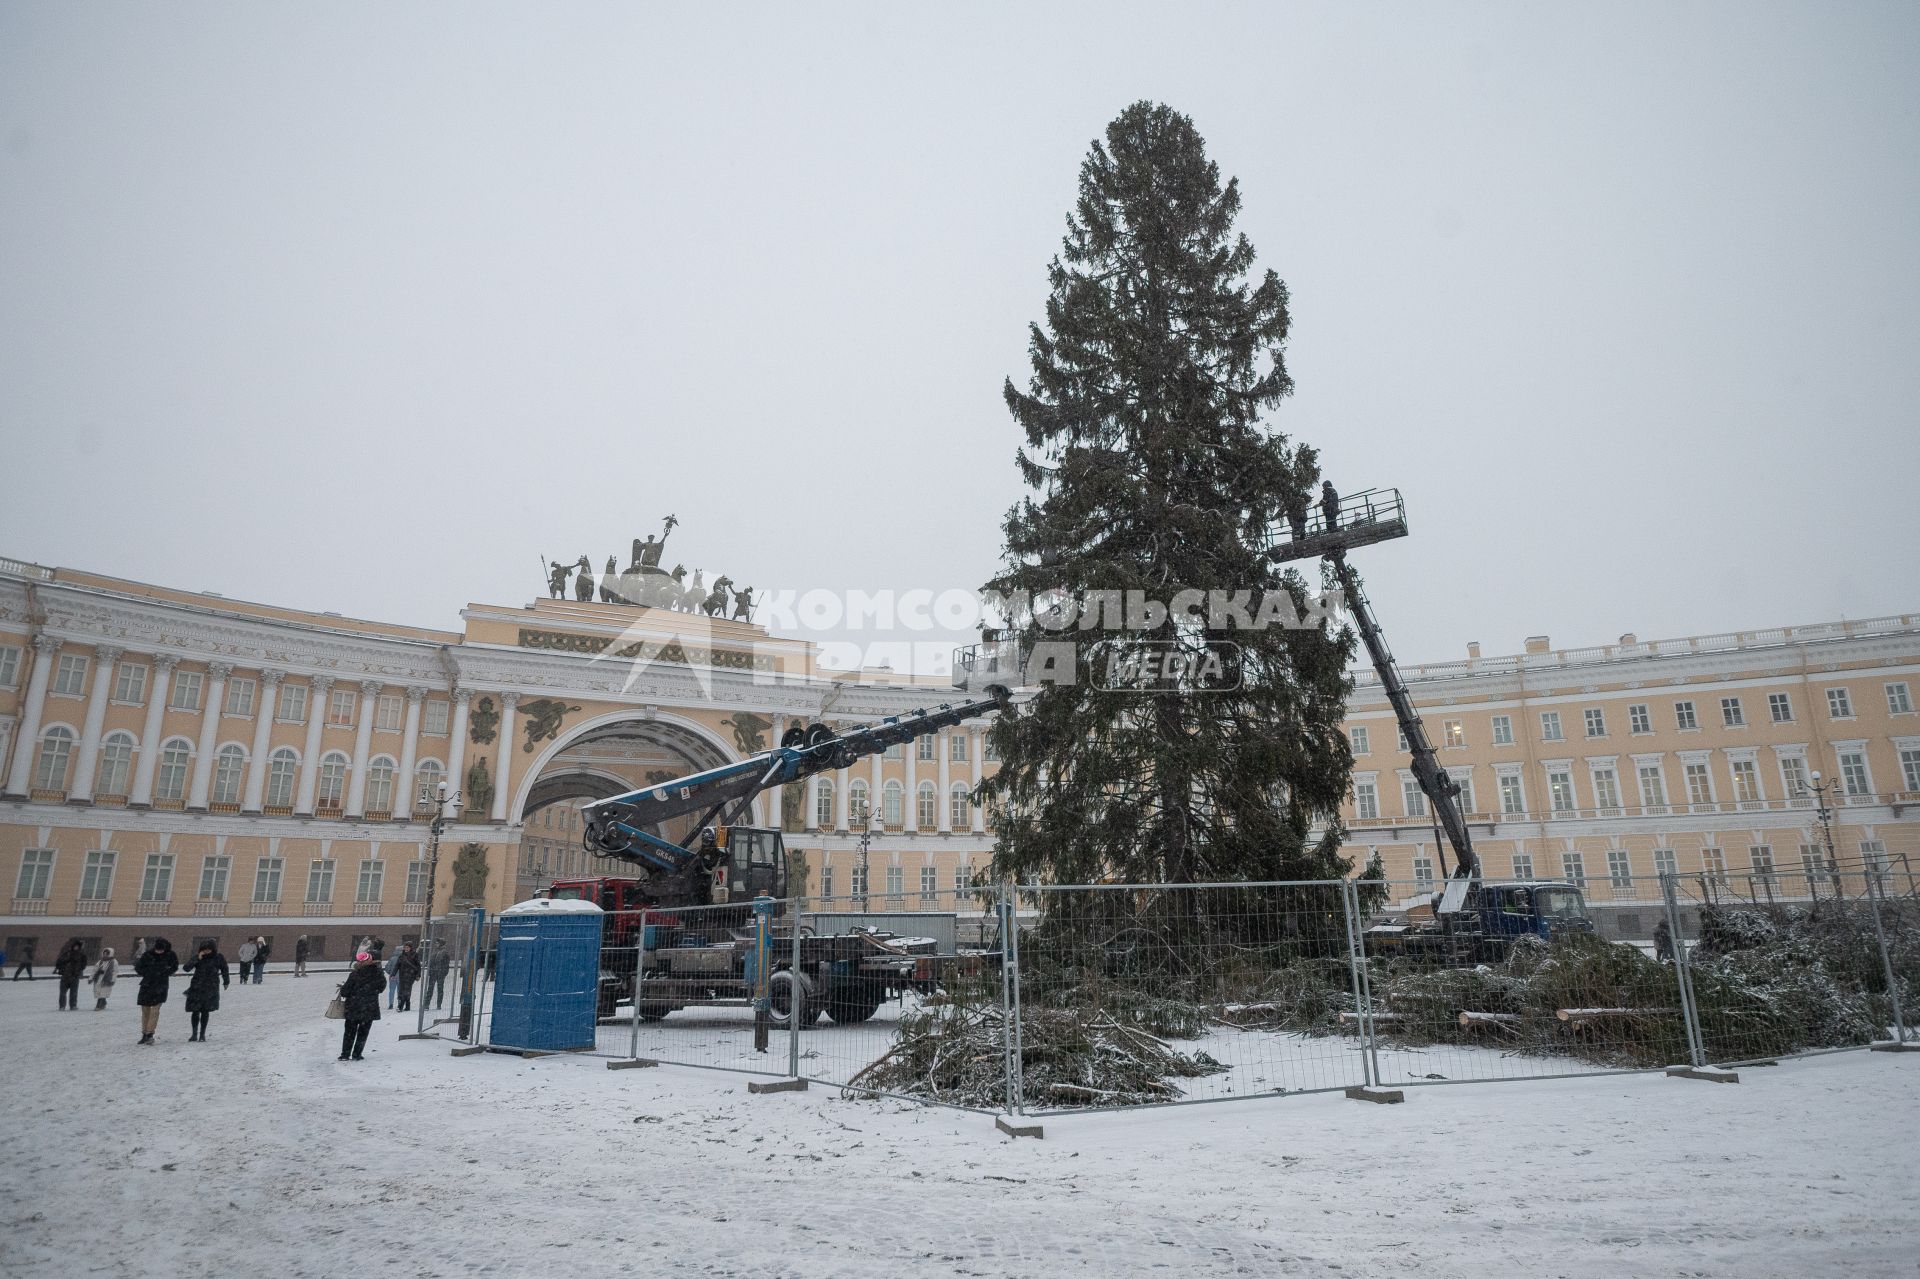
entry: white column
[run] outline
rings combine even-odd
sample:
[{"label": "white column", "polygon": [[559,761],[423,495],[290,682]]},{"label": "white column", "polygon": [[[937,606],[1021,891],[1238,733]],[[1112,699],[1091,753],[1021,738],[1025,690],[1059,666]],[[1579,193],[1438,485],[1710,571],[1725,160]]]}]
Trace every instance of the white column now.
[{"label": "white column", "polygon": [[944,835],[952,832],[950,794],[951,780],[950,736],[944,729],[938,736],[938,763],[939,793],[937,806],[938,830]]},{"label": "white column", "polygon": [[869,826],[876,819],[884,820],[884,810],[882,806],[883,768],[884,752],[874,754],[871,758],[871,774],[869,798]]},{"label": "white column", "polygon": [[[768,793],[768,824],[774,829],[778,830],[783,828],[783,786],[773,786]],[[773,718],[771,746],[777,748],[785,729],[786,717],[782,714],[775,714]]]},{"label": "white column", "polygon": [[917,811],[917,763],[919,752],[919,740],[913,740],[902,746],[906,769],[905,784],[905,802],[903,810],[903,824],[905,831],[911,833],[919,831]]},{"label": "white column", "polygon": [[312,676],[308,707],[308,717],[299,782],[294,810],[296,814],[311,815],[315,807],[317,777],[322,731],[330,691],[335,678],[327,675]]},{"label": "white column", "polygon": [[277,695],[283,672],[264,668],[261,672],[261,700],[256,709],[256,718],[247,781],[243,796],[243,811],[258,813],[263,805],[264,786],[268,769],[268,754],[272,722],[277,712]]},{"label": "white column", "polygon": [[223,710],[227,681],[233,670],[232,664],[215,662],[209,665],[210,683],[203,706],[203,718],[189,793],[188,808],[203,810],[208,807],[211,773],[219,723]]},{"label": "white column", "polygon": [[450,691],[452,702],[452,716],[447,762],[447,780],[451,790],[465,791],[464,757],[468,737],[469,711],[471,690],[457,687]]},{"label": "white column", "polygon": [[344,814],[348,819],[363,816],[366,781],[371,751],[371,738],[377,697],[384,685],[379,680],[366,680],[361,683],[362,694],[356,728],[355,749]]},{"label": "white column", "polygon": [[410,817],[415,812],[416,790],[414,772],[423,702],[428,692],[427,687],[414,685],[406,689],[407,707],[404,725],[402,751],[396,782],[397,791],[394,802],[395,814],[405,813]]},{"label": "white column", "polygon": [[848,831],[850,823],[850,770],[843,767],[836,771],[836,789],[835,796],[836,814],[835,829],[842,832]]},{"label": "white column", "polygon": [[502,707],[499,729],[499,749],[497,759],[494,799],[491,816],[493,821],[506,821],[510,797],[509,791],[515,712],[518,696],[516,692],[508,691],[501,695]]},{"label": "white column", "polygon": [[113,684],[116,663],[124,652],[120,648],[96,646],[94,657],[96,667],[79,746],[79,756],[75,766],[74,780],[69,792],[69,801],[82,802],[91,800],[97,767],[104,719]]},{"label": "white column", "polygon": [[20,722],[14,740],[14,756],[6,790],[9,794],[24,795],[29,791],[33,766],[55,652],[59,646],[59,639],[42,634],[34,637],[32,645],[35,654]]},{"label": "white column", "polygon": [[149,691],[135,778],[129,798],[129,805],[142,806],[150,804],[160,748],[160,738],[165,707],[170,691],[171,674],[178,661],[176,656],[169,654],[156,654],[153,658],[153,679]]},{"label": "white column", "polygon": [[[983,734],[981,728],[973,727],[968,729],[972,785],[976,794],[983,777],[982,757]],[[978,834],[985,832],[984,815],[984,805],[977,803],[971,806],[971,831]]]}]

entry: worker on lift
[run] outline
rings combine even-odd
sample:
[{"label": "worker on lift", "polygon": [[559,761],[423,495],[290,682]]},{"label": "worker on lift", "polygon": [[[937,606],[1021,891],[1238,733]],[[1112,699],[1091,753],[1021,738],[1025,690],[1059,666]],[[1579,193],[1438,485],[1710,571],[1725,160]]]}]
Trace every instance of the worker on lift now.
[{"label": "worker on lift", "polygon": [[1323,480],[1321,499],[1321,507],[1325,523],[1323,532],[1334,532],[1339,524],[1339,495],[1330,480]]}]

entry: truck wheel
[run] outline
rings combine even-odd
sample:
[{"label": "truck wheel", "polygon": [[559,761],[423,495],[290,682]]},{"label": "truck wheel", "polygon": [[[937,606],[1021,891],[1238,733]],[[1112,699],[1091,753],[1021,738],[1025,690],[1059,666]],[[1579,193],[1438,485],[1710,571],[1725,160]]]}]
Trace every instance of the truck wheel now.
[{"label": "truck wheel", "polygon": [[812,983],[803,975],[789,969],[775,972],[769,979],[770,1024],[779,1029],[788,1029],[790,1011],[798,1002],[800,1025],[803,1029],[817,1021],[821,1011],[821,1005]]},{"label": "truck wheel", "polygon": [[831,989],[826,1002],[826,1013],[835,1023],[846,1024],[864,1022],[873,1016],[885,999],[885,987],[883,982],[866,978],[857,978],[836,983]]}]

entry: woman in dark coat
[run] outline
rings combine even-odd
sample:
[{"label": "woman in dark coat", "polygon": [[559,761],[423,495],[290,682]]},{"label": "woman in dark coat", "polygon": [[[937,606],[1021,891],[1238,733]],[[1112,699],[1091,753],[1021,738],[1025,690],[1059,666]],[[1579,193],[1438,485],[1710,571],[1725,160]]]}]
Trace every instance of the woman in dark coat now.
[{"label": "woman in dark coat", "polygon": [[339,990],[344,1002],[345,1017],[342,1044],[339,1060],[363,1060],[364,1047],[373,1022],[381,1018],[380,997],[387,984],[379,963],[370,952],[362,951],[356,955],[356,964]]},{"label": "woman in dark coat", "polygon": [[76,938],[71,940],[62,948],[53,965],[58,981],[59,1010],[72,1010],[77,1008],[78,986],[87,966],[87,961],[83,944]]},{"label": "woman in dark coat", "polygon": [[170,977],[179,968],[179,961],[166,938],[156,938],[133,966],[140,980],[137,1002],[141,1010],[142,1036],[138,1043],[145,1045],[153,1044],[161,1005],[168,999]]},{"label": "woman in dark coat", "polygon": [[190,1041],[204,1042],[211,1012],[218,1009],[221,990],[229,985],[229,967],[225,959],[210,941],[201,943],[195,957],[182,966],[181,971],[193,973],[185,998],[185,1006],[190,1015],[191,1030]]}]

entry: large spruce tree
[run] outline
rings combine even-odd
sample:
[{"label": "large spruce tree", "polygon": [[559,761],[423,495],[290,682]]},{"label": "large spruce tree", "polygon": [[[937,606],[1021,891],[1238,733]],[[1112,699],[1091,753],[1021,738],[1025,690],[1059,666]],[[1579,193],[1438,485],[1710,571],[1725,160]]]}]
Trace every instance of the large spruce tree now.
[{"label": "large spruce tree", "polygon": [[[986,589],[1003,594],[1138,592],[1163,603],[1182,590],[1250,591],[1254,611],[1269,592],[1286,592],[1289,616],[1306,604],[1307,582],[1264,558],[1268,529],[1307,505],[1319,478],[1313,449],[1294,446],[1263,420],[1292,389],[1282,355],[1289,328],[1287,287],[1271,270],[1252,282],[1253,247],[1234,227],[1240,203],[1236,181],[1224,184],[1191,120],[1160,104],[1138,103],[1114,120],[1086,158],[1061,255],[1052,261],[1045,323],[1031,326],[1029,391],[1006,384],[1006,402],[1027,436],[1017,462],[1032,493],[1005,518],[1005,569]],[[1352,763],[1341,724],[1353,638],[1343,629],[1210,630],[1203,615],[1183,624],[1139,615],[1121,629],[1042,630],[1031,615],[1014,620],[1020,639],[1133,645],[1230,641],[1242,647],[1244,684],[1235,692],[1186,686],[1171,692],[1103,691],[1083,664],[1076,685],[1046,688],[1020,715],[1001,716],[992,733],[1002,763],[987,788],[998,808],[997,874],[1061,881],[1198,882],[1342,875],[1338,811]]]}]

